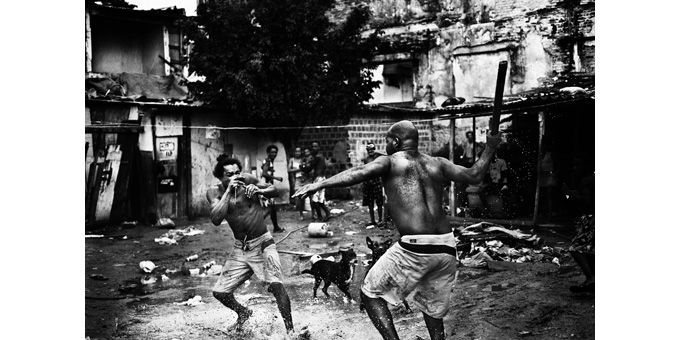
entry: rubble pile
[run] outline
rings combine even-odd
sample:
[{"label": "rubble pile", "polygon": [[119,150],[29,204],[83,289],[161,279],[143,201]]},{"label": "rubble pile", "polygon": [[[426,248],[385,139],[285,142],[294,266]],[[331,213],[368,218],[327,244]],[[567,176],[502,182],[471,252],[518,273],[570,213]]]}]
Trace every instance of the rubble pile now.
[{"label": "rubble pile", "polygon": [[565,251],[563,249],[546,246],[541,246],[541,240],[537,235],[514,229],[510,229],[493,223],[483,222],[465,227],[457,228],[458,239],[457,248],[461,264],[467,267],[480,268],[487,267],[489,261],[499,261],[520,263],[537,262],[545,262],[559,264],[559,259]]}]

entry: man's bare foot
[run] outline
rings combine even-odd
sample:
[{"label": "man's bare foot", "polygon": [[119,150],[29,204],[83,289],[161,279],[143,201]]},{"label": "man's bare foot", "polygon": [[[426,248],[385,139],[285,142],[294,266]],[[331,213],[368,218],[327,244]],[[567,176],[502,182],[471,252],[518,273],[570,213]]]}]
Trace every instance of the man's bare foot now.
[{"label": "man's bare foot", "polygon": [[300,332],[295,332],[295,330],[291,329],[287,331],[287,335],[289,339],[303,340],[307,340],[311,339],[310,333],[306,325],[301,330]]},{"label": "man's bare foot", "polygon": [[251,309],[247,309],[241,313],[237,313],[238,317],[236,321],[233,325],[229,327],[229,330],[241,330],[241,329],[243,325],[250,317],[253,313]]}]

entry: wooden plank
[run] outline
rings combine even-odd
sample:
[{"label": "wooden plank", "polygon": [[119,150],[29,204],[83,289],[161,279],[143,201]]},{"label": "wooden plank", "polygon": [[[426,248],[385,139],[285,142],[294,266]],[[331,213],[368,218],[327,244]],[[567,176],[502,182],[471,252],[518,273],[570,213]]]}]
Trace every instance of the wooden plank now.
[{"label": "wooden plank", "polygon": [[104,222],[108,222],[110,215],[114,197],[116,180],[118,175],[122,153],[119,145],[109,145],[108,147],[105,166],[104,165],[105,176],[102,176],[101,183],[97,198],[97,205],[95,211],[95,222],[99,223]]}]

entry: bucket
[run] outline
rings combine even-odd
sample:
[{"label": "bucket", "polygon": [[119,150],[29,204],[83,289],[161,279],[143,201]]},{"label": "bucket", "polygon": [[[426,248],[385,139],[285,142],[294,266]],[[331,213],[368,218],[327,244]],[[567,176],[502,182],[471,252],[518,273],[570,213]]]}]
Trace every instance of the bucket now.
[{"label": "bucket", "polygon": [[329,233],[327,229],[329,224],[325,223],[310,223],[308,227],[308,236],[311,237],[327,237]]}]

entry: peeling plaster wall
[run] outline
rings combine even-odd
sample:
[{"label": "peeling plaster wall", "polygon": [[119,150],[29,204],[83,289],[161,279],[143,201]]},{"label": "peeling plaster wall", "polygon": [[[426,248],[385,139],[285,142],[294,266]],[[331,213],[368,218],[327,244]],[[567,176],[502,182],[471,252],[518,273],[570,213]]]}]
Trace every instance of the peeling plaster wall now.
[{"label": "peeling plaster wall", "polygon": [[[369,2],[374,15],[372,27],[385,27],[386,23],[391,23],[383,36],[394,48],[410,48],[410,44],[400,44],[401,40],[419,41],[413,36],[424,35],[426,31],[414,32],[413,26],[431,25],[427,29],[437,38],[427,50],[396,50],[392,53],[410,52],[417,54],[418,66],[414,71],[415,101],[422,101],[425,87],[430,84],[436,96],[463,96],[469,101],[475,96],[493,96],[498,61],[505,57],[509,62],[509,74],[505,93],[510,94],[531,89],[541,85],[541,78],[553,76],[557,73],[573,71],[575,58],[581,61],[581,72],[594,73],[595,37],[595,8],[593,0],[456,0],[422,1],[374,0]],[[514,43],[515,47],[502,51],[475,52],[461,57],[460,48],[473,49],[500,43]],[[578,59],[573,55],[574,51],[578,51]]]},{"label": "peeling plaster wall", "polygon": [[[190,201],[192,214],[199,216],[207,216],[210,211],[210,206],[205,195],[208,188],[220,182],[212,175],[213,167],[218,156],[225,152],[225,145],[223,135],[223,130],[216,139],[206,138],[206,129],[191,129],[191,174],[192,178],[191,189],[192,189]],[[214,117],[204,114],[196,114],[191,116],[191,124],[195,126],[206,126],[215,124]]]}]

